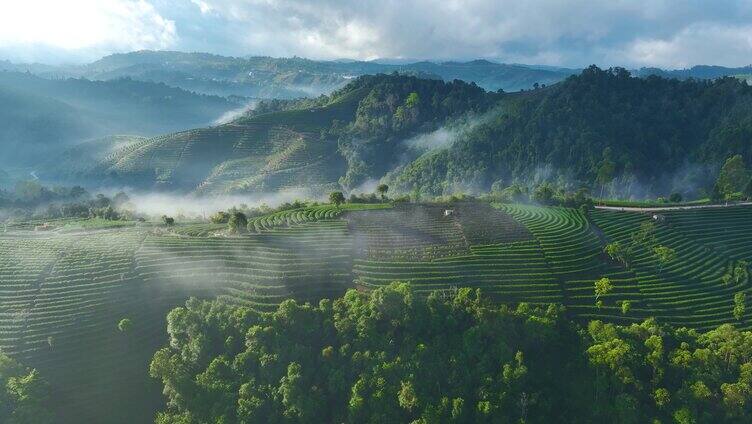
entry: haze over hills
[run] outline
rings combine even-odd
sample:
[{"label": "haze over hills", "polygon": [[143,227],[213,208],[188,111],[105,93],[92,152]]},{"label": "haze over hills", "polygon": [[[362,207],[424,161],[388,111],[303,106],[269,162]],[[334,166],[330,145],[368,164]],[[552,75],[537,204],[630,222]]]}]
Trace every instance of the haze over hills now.
[{"label": "haze over hills", "polygon": [[242,106],[225,98],[197,94],[163,84],[125,79],[102,81],[92,81],[85,79],[47,79],[27,73],[7,71],[0,71],[0,100],[4,106],[0,109],[0,144],[7,149],[0,162],[17,165],[21,163],[31,164],[42,162],[51,154],[71,145],[88,139],[116,134],[131,134],[149,136],[188,128],[208,125],[227,112]]},{"label": "haze over hills", "polygon": [[624,69],[606,70],[593,67],[556,85],[522,93],[491,93],[471,84],[386,75],[359,78],[332,95],[314,100],[264,102],[258,109],[224,125],[169,134],[130,145],[107,157],[80,177],[149,189],[158,188],[209,194],[247,193],[306,187],[322,193],[338,187],[353,190],[382,179],[399,192],[431,195],[487,191],[495,181],[527,183],[549,181],[571,186],[597,186],[598,172],[604,164],[613,169],[614,178],[605,189],[628,196],[656,195],[673,191],[696,195],[709,191],[709,179],[727,156],[737,153],[752,159],[747,135],[752,133],[752,87],[732,77],[715,81],[678,81],[656,77],[634,78]]},{"label": "haze over hills", "polygon": [[293,98],[325,94],[343,86],[353,78],[361,75],[396,72],[436,77],[449,81],[457,79],[475,83],[488,90],[516,91],[533,87],[535,83],[550,84],[561,80],[578,71],[563,68],[553,69],[544,69],[518,65],[503,64],[482,60],[466,62],[442,62],[390,63],[342,60],[336,61],[311,60],[297,57],[289,58],[254,57],[229,57],[203,53],[189,53],[166,51],[140,51],[122,54],[114,54],[84,65],[54,67],[34,64],[26,65],[0,62],[0,69],[11,69],[19,71],[29,71],[44,77],[80,77],[96,80],[105,80],[127,77],[138,80],[160,82],[200,93],[226,96],[233,95],[264,98]]}]

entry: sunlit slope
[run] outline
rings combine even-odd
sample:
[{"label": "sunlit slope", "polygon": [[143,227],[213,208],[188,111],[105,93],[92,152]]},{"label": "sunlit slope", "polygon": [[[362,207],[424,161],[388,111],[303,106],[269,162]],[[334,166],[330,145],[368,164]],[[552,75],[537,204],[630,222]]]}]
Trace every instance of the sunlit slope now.
[{"label": "sunlit slope", "polygon": [[[722,279],[724,274],[731,270],[735,259],[752,257],[749,232],[743,229],[749,225],[749,217],[752,209],[744,206],[724,209],[708,209],[700,211],[681,211],[666,213],[664,222],[656,226],[655,244],[667,246],[675,250],[677,257],[662,269],[649,246],[637,246],[631,269],[636,274],[640,296],[650,304],[650,314],[667,323],[703,328],[713,327],[723,323],[736,321],[732,315],[734,293],[750,291],[749,278],[725,284]],[[619,241],[626,245],[642,223],[653,220],[649,214],[605,211],[595,211],[592,219],[611,241]],[[746,328],[749,324],[750,313],[749,309],[739,324]]]},{"label": "sunlit slope", "polygon": [[333,188],[337,180],[344,172],[344,163],[337,151],[337,141],[321,137],[320,129],[328,128],[334,120],[351,121],[364,90],[351,90],[321,107],[275,112],[236,120],[227,124],[181,132],[153,138],[127,147],[111,155],[102,162],[93,174],[106,176],[118,181],[127,181],[140,186],[195,191],[206,194],[223,194],[241,191],[269,191],[300,187],[321,191]]}]

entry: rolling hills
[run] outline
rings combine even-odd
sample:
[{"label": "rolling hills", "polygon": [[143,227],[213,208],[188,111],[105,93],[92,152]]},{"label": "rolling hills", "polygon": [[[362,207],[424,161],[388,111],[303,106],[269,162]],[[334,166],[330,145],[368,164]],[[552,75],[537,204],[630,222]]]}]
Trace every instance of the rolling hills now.
[{"label": "rolling hills", "polygon": [[[89,175],[91,180],[151,188],[155,187],[212,194],[272,191],[284,188],[304,188],[320,193],[337,187],[340,179],[353,180],[350,184],[357,185],[366,177],[363,172],[384,174],[406,149],[397,142],[400,138],[436,128],[445,121],[473,111],[481,111],[490,107],[496,94],[486,93],[476,86],[457,81],[449,83],[412,77],[379,75],[364,77],[327,97],[284,104],[280,110],[244,116],[226,124],[159,136],[117,151],[98,164]],[[411,94],[431,100],[420,107],[415,105],[408,109],[398,103],[405,103]],[[383,160],[375,161],[363,155],[381,155]],[[404,112],[398,117],[394,114],[400,106]]]},{"label": "rolling hills", "polygon": [[[494,182],[533,184],[548,181],[570,187],[586,186],[612,196],[635,197],[655,196],[678,192],[692,198],[708,195],[718,168],[727,157],[740,153],[748,163],[752,158],[748,140],[752,130],[752,87],[731,77],[714,81],[672,80],[656,77],[634,78],[624,69],[603,70],[593,67],[558,84],[521,93],[495,93],[458,81],[448,83],[400,75],[362,76],[331,95],[309,100],[269,102],[227,124],[160,136],[116,152],[92,170],[90,179],[151,188],[157,187],[207,194],[258,192],[306,186],[319,194],[338,187],[351,191],[374,179],[389,183],[394,192],[439,195],[457,192],[486,192]],[[607,183],[598,183],[598,171],[604,167],[611,170]]]},{"label": "rolling hills", "polygon": [[4,106],[0,111],[0,142],[5,152],[0,162],[13,165],[42,163],[51,155],[80,142],[116,134],[129,134],[152,136],[168,132],[208,125],[228,111],[237,108],[241,105],[216,96],[200,95],[161,84],[124,79],[108,81],[92,81],[84,79],[47,79],[26,73],[0,71],[0,99]]},{"label": "rolling hills", "polygon": [[429,76],[450,81],[456,79],[475,83],[488,90],[516,91],[530,88],[535,84],[552,84],[577,71],[568,69],[544,69],[522,65],[497,63],[484,60],[464,62],[421,62],[402,64],[342,60],[336,61],[318,61],[296,57],[290,58],[255,57],[229,57],[203,53],[189,53],[170,51],[138,51],[121,54],[113,54],[86,65],[56,67],[5,63],[0,62],[0,69],[27,71],[46,77],[82,77],[94,80],[107,80],[123,78],[161,83],[199,93],[226,96],[236,96],[262,98],[292,98],[316,96],[326,94],[347,84],[353,78],[363,75],[398,72],[407,74]]},{"label": "rolling hills", "polygon": [[[610,322],[631,323],[653,316],[662,322],[705,330],[727,322],[746,329],[752,326],[752,309],[738,321],[732,314],[734,293],[750,293],[749,277],[724,285],[721,276],[741,259],[752,259],[752,244],[745,223],[752,222],[752,206],[669,212],[657,226],[655,242],[675,249],[678,256],[661,271],[649,250],[639,250],[628,268],[611,260],[602,252],[606,242],[627,240],[651,216],[632,212],[594,211],[589,218],[577,210],[557,207],[459,202],[452,204],[349,204],[341,208],[325,205],[285,211],[251,220],[249,236],[228,236],[221,225],[206,223],[181,224],[171,229],[147,223],[81,225],[74,220],[51,222],[53,231],[34,231],[35,222],[12,223],[0,235],[0,349],[42,371],[52,381],[60,422],[98,421],[104,413],[144,422],[159,405],[158,389],[146,376],[150,353],[165,342],[164,318],[167,311],[194,296],[250,306],[258,311],[271,311],[287,297],[314,302],[323,297],[338,296],[351,286],[366,290],[396,281],[410,281],[418,293],[455,290],[460,287],[480,288],[483,294],[499,303],[563,304],[575,320],[603,319]],[[593,281],[607,276],[615,288],[596,303]],[[130,332],[118,332],[117,321],[127,317],[135,324]],[[632,305],[626,313],[621,307],[626,300]]]}]

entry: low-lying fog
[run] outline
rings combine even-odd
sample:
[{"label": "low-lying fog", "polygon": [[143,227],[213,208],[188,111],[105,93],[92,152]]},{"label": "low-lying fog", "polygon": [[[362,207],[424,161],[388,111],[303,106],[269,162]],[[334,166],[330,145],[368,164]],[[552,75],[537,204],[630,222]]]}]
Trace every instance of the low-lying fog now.
[{"label": "low-lying fog", "polygon": [[[159,216],[163,215],[205,218],[218,211],[244,205],[252,208],[264,205],[271,207],[276,207],[283,203],[298,200],[323,201],[323,197],[319,197],[306,190],[283,190],[278,192],[240,195],[201,196],[151,192],[142,192],[123,190],[130,197],[129,204],[137,213],[150,216]],[[111,196],[122,190],[107,190],[106,195]]]}]

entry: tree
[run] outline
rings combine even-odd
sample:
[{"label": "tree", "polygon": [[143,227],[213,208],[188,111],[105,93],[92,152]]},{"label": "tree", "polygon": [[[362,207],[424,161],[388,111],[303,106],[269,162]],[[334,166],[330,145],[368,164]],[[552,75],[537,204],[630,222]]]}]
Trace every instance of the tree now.
[{"label": "tree", "polygon": [[228,227],[229,231],[233,234],[241,234],[246,232],[247,230],[248,221],[246,216],[243,212],[236,211],[231,214],[228,220]]},{"label": "tree", "polygon": [[596,301],[600,300],[600,297],[606,295],[612,291],[614,287],[608,277],[604,277],[595,281],[594,286]]},{"label": "tree", "polygon": [[164,215],[162,217],[163,223],[167,226],[173,226],[175,222],[174,218]]},{"label": "tree", "polygon": [[377,191],[380,195],[382,199],[384,199],[389,189],[389,186],[386,184],[379,184],[377,187]]},{"label": "tree", "polygon": [[132,320],[128,318],[124,318],[119,321],[118,326],[117,326],[119,331],[123,333],[129,333],[133,326]]},{"label": "tree", "polygon": [[631,309],[631,302],[626,300],[621,302],[621,310],[623,315],[626,315]]},{"label": "tree", "polygon": [[606,185],[610,183],[614,179],[616,165],[610,160],[611,152],[610,148],[605,148],[603,154],[603,158],[599,165],[596,175],[596,181],[601,187],[601,198],[603,198],[603,193]]},{"label": "tree", "polygon": [[607,254],[612,260],[618,261],[628,267],[631,260],[631,248],[626,248],[622,246],[620,242],[617,241],[607,244],[604,250]]},{"label": "tree", "polygon": [[675,193],[671,193],[669,197],[669,201],[673,203],[678,203],[682,201],[683,200],[683,196],[679,193],[677,192],[673,192]]},{"label": "tree", "polygon": [[749,176],[745,166],[744,161],[741,155],[737,154],[727,159],[720,171],[718,178],[716,183],[722,195],[727,198],[731,194],[742,191],[747,183],[749,182]]},{"label": "tree", "polygon": [[210,221],[215,224],[226,224],[229,222],[230,216],[231,215],[224,211],[219,211],[214,214],[210,216]]},{"label": "tree", "polygon": [[533,200],[543,205],[547,205],[551,204],[555,194],[553,188],[548,183],[544,183],[539,185],[534,189],[533,194]]},{"label": "tree", "polygon": [[752,178],[750,178],[744,188],[742,192],[743,195],[746,200],[752,200]]},{"label": "tree", "polygon": [[734,295],[734,301],[733,314],[734,318],[740,321],[743,317],[745,313],[746,294],[742,292],[739,292]]},{"label": "tree", "polygon": [[413,108],[418,106],[420,102],[420,100],[419,96],[417,92],[411,92],[407,97],[405,101],[405,106],[408,108]]},{"label": "tree", "polygon": [[646,221],[640,224],[639,230],[632,234],[632,243],[638,246],[641,246],[647,248],[651,247],[655,241],[655,231],[656,233],[655,223],[652,221]]},{"label": "tree", "polygon": [[736,265],[733,269],[733,278],[738,285],[742,280],[746,280],[749,276],[748,267],[748,261],[741,260],[736,263]]},{"label": "tree", "polygon": [[345,198],[342,192],[340,191],[335,191],[330,193],[329,198],[329,202],[337,206],[338,207],[343,203],[345,202]]},{"label": "tree", "polygon": [[655,257],[659,264],[659,274],[667,264],[671,262],[676,258],[676,254],[675,250],[669,247],[661,245],[653,247],[654,258]]}]

